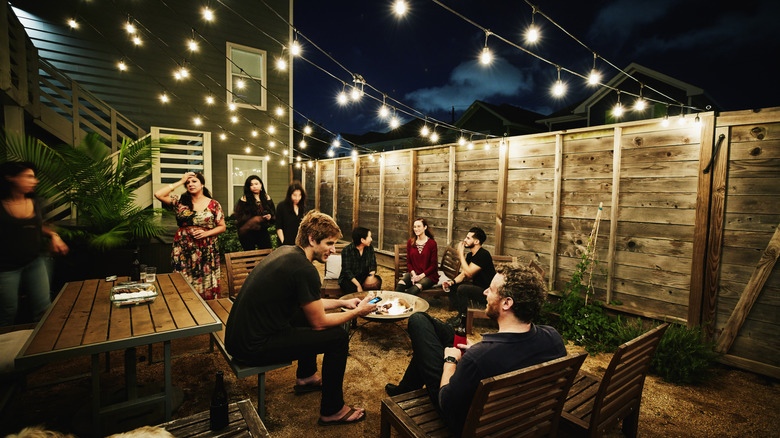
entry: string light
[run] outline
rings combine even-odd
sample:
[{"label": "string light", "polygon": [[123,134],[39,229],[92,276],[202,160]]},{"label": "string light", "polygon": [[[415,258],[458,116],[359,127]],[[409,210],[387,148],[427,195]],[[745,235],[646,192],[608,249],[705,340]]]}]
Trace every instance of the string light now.
[{"label": "string light", "polygon": [[202,11],[203,18],[207,21],[209,21],[209,22],[214,20],[214,13],[208,8],[203,8]]},{"label": "string light", "polygon": [[489,36],[491,32],[487,30],[485,32],[485,41],[483,49],[480,55],[480,62],[484,65],[488,65],[493,61],[493,56],[490,50],[487,45]]},{"label": "string light", "polygon": [[230,117],[231,122],[235,124],[236,123],[238,122],[238,117],[236,116],[231,116],[231,119]]},{"label": "string light", "polygon": [[276,142],[274,140],[270,140],[269,143],[269,147],[274,148],[276,146]]},{"label": "string light", "polygon": [[540,32],[538,28],[535,24],[535,19],[536,9],[537,8],[533,7],[531,24],[530,24],[525,33],[525,39],[527,43],[531,44],[535,44],[539,40],[540,36]]},{"label": "string light", "polygon": [[474,148],[474,144],[472,140],[473,138],[473,134],[471,134],[469,140],[467,144],[467,149],[469,150],[473,150]]},{"label": "string light", "polygon": [[486,141],[484,146],[484,150],[489,150],[490,148],[490,144]]},{"label": "string light", "polygon": [[189,41],[188,39],[187,45],[188,49],[192,52],[194,52],[198,51],[199,47],[199,46],[196,40],[192,39],[190,39]]},{"label": "string light", "polygon": [[79,24],[75,19],[71,18],[67,21],[68,26],[72,29],[78,29],[79,25]]},{"label": "string light", "polygon": [[701,120],[699,116],[699,114],[696,114],[694,121],[694,125],[697,127],[701,126]]},{"label": "string light", "polygon": [[662,120],[662,126],[664,127],[668,127],[669,125],[669,106],[667,103],[666,107],[666,111],[664,116]]},{"label": "string light", "polygon": [[327,155],[330,157],[333,157],[335,154],[333,150],[334,149],[330,149],[327,151]]},{"label": "string light", "polygon": [[395,129],[399,127],[400,126],[400,122],[398,118],[394,115],[390,120],[390,127],[393,129]]},{"label": "string light", "polygon": [[313,165],[312,161],[308,161],[307,163],[307,167],[310,168],[314,167],[313,166]]},{"label": "string light", "polygon": [[125,62],[123,61],[119,61],[117,65],[117,68],[121,71],[123,72],[127,70],[127,66]]},{"label": "string light", "polygon": [[300,56],[302,51],[301,46],[297,40],[296,38],[291,45],[290,49],[290,53],[294,56]]},{"label": "string light", "polygon": [[264,158],[267,161],[271,160],[270,159],[270,155],[268,154],[266,154]]},{"label": "string light", "polygon": [[337,148],[341,146],[341,144],[340,140],[336,139],[335,138],[332,142],[332,146],[333,148]]},{"label": "string light", "polygon": [[343,89],[337,96],[337,101],[341,106],[346,105],[348,102],[348,97],[345,91]]},{"label": "string light", "polygon": [[251,132],[251,136],[253,137],[257,137],[258,135],[258,131],[256,130],[252,130]]},{"label": "string light", "polygon": [[200,117],[195,117],[193,120],[194,124],[197,126],[203,125],[202,124],[202,118]]},{"label": "string light", "polygon": [[430,141],[433,143],[437,143],[439,139],[439,135],[436,133],[435,126],[434,128],[430,135]]},{"label": "string light", "polygon": [[354,149],[353,149],[351,153],[351,155],[353,159],[353,160],[357,158],[358,155],[358,151]]},{"label": "string light", "polygon": [[566,90],[566,85],[561,81],[560,74],[561,70],[558,66],[557,73],[558,76],[556,81],[552,87],[551,90],[552,95],[556,97],[561,97],[565,94]]},{"label": "string light", "polygon": [[302,149],[305,149],[307,146],[307,144],[305,140],[301,140],[299,143],[299,147]]},{"label": "string light", "polygon": [[427,120],[424,125],[421,129],[420,131],[420,135],[423,137],[428,137],[428,136],[430,133],[429,129],[427,125]]},{"label": "string light", "polygon": [[623,115],[624,111],[623,107],[620,101],[620,92],[618,89],[617,94],[617,102],[612,111],[612,115],[616,118],[620,118]]},{"label": "string light", "polygon": [[287,148],[286,150],[285,148],[282,152],[284,156],[287,156],[288,152]]},{"label": "string light", "polygon": [[299,162],[301,161],[301,157],[300,155],[296,157],[296,161]]},{"label": "string light", "polygon": [[635,101],[634,108],[635,111],[640,111],[640,112],[645,110],[647,106],[647,102],[643,99],[643,89],[644,85],[640,83],[640,88],[639,95],[638,99]]},{"label": "string light", "polygon": [[248,153],[252,152],[251,151],[251,150],[250,146],[246,146],[245,148],[245,152]]},{"label": "string light", "polygon": [[162,93],[159,97],[162,103],[168,103],[169,99],[169,98],[166,93]]},{"label": "string light", "polygon": [[134,25],[132,23],[128,22],[125,26],[125,30],[131,35],[136,34],[136,29]]},{"label": "string light", "polygon": [[237,107],[238,106],[234,103],[232,102],[228,104],[228,109],[231,111],[236,111]]},{"label": "string light", "polygon": [[458,144],[462,146],[466,144],[467,142],[461,131],[461,135],[458,140]]},{"label": "string light", "polygon": [[[295,165],[296,168],[301,168],[301,163],[299,162],[298,161]],[[298,158],[300,158],[299,156]]]},{"label": "string light", "polygon": [[227,139],[227,135],[224,133],[220,133],[219,137],[221,141],[222,139],[223,141]]},{"label": "string light", "polygon": [[206,98],[206,103],[210,105],[213,105],[215,102],[215,100],[213,96],[209,95]]},{"label": "string light", "polygon": [[132,39],[133,43],[137,46],[143,45],[142,44],[142,39],[137,35],[135,35]]},{"label": "string light", "polygon": [[303,130],[304,134],[308,135],[312,133],[312,129],[311,126],[307,125],[303,128]]},{"label": "string light", "polygon": [[353,101],[356,101],[360,99],[361,97],[360,92],[356,87],[352,87],[352,89],[350,93],[350,96]]},{"label": "string light", "polygon": [[394,13],[398,16],[401,17],[405,15],[408,11],[408,6],[405,0],[396,0],[393,4],[392,8]]},{"label": "string light", "polygon": [[278,116],[283,116],[284,114],[284,108],[281,106],[277,106],[275,110],[275,114]]},{"label": "string light", "polygon": [[236,82],[236,87],[239,89],[243,89],[245,86],[246,85],[244,80],[242,79],[238,79]]},{"label": "string light", "polygon": [[280,162],[280,166],[285,166],[286,164],[286,162],[283,158]]},{"label": "string light", "polygon": [[678,123],[679,125],[683,125],[685,123],[685,119],[684,108],[682,104],[680,106],[680,114],[678,119]]},{"label": "string light", "polygon": [[383,118],[387,118],[389,114],[389,110],[387,106],[383,103],[379,110],[379,117],[385,119]]},{"label": "string light", "polygon": [[280,57],[276,59],[275,64],[276,69],[280,71],[286,71],[287,67],[287,62],[284,58]]}]

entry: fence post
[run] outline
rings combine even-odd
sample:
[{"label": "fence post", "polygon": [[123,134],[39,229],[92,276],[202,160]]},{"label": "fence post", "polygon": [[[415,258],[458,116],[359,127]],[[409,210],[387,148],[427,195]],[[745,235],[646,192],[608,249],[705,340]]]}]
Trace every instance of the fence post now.
[{"label": "fence post", "polygon": [[555,281],[557,274],[557,255],[560,214],[561,195],[562,167],[563,135],[559,133],[556,134],[554,180],[553,197],[553,206],[551,222],[552,227],[551,234],[550,262],[549,279],[549,290],[553,290],[555,286]]},{"label": "fence post", "polygon": [[456,160],[455,146],[451,145],[449,148],[449,158],[448,181],[448,202],[447,225],[447,244],[453,240],[454,228],[455,192],[456,194],[456,174],[455,170]]},{"label": "fence post", "polygon": [[506,213],[506,209],[508,176],[508,167],[509,147],[508,142],[505,137],[499,144],[498,166],[498,185],[496,205],[497,207],[495,225],[495,236],[496,240],[495,249],[495,254],[503,254],[504,238],[504,222]]},{"label": "fence post", "polygon": [[[612,300],[612,295],[614,272],[615,260],[619,206],[620,183],[621,167],[621,158],[622,150],[621,145],[622,131],[622,127],[616,127],[614,132],[613,153],[613,170],[610,219],[610,225],[608,249],[608,263],[606,294],[606,303],[609,304]],[[598,250],[594,245],[594,251]]]},{"label": "fence post", "polygon": [[321,164],[319,160],[315,161],[315,182],[314,186],[315,190],[314,192],[315,200],[315,210],[321,211],[320,207],[321,195],[320,184],[321,186]]},{"label": "fence post", "polygon": [[353,197],[352,220],[352,225],[353,229],[358,226],[359,222],[359,195],[360,173],[360,160],[358,156],[354,160],[353,188]]},{"label": "fence post", "polygon": [[384,151],[380,156],[379,160],[380,164],[379,183],[379,197],[378,222],[379,248],[384,250],[384,215],[385,193],[384,185],[385,173],[385,165],[386,157]]},{"label": "fence post", "polygon": [[338,160],[334,160],[334,180],[333,184],[332,205],[332,216],[334,220],[338,224],[338,208],[337,210],[338,202],[338,185],[339,169],[339,165]]},{"label": "fence post", "polygon": [[417,187],[417,163],[418,151],[414,149],[410,151],[410,165],[409,194],[408,219],[407,230],[412,230],[415,214],[416,195]]}]

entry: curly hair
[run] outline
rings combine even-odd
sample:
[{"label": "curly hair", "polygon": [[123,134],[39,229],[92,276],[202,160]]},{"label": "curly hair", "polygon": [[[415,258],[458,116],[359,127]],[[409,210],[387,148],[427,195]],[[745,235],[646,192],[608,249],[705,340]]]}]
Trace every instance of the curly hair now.
[{"label": "curly hair", "polygon": [[340,238],[342,234],[340,229],[332,217],[317,210],[312,210],[304,216],[300,224],[296,240],[296,244],[303,248],[309,247],[309,236],[316,242],[320,243],[323,239],[335,236],[336,238]]},{"label": "curly hair", "polygon": [[507,297],[513,299],[512,311],[519,320],[526,323],[531,323],[539,314],[546,299],[547,293],[545,282],[537,270],[529,266],[522,266],[515,263],[497,267],[496,271],[504,277],[504,284],[498,292],[501,297]]}]

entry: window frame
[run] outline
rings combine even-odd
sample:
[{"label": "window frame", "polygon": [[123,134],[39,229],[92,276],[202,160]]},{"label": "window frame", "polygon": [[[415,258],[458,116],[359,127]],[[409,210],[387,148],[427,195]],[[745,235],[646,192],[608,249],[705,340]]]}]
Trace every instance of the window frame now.
[{"label": "window frame", "polygon": [[257,175],[263,180],[264,188],[267,194],[269,190],[267,180],[268,182],[268,161],[265,156],[253,155],[229,154],[227,156],[227,197],[230,207],[230,211],[233,211],[238,200],[239,199],[234,199],[233,190],[234,186],[232,182],[232,174],[234,165],[233,164],[234,160],[239,160],[260,161],[262,166],[262,175]]},{"label": "window frame", "polygon": [[[235,103],[237,107],[253,109],[258,110],[267,111],[267,52],[264,50],[227,41],[226,45],[226,97],[228,103]],[[262,105],[256,105],[245,103],[239,101],[233,102],[233,74],[232,69],[233,65],[232,60],[232,49],[238,49],[249,52],[253,52],[261,56],[261,72],[262,76],[260,79]],[[249,79],[254,77],[239,73],[239,75]]]}]

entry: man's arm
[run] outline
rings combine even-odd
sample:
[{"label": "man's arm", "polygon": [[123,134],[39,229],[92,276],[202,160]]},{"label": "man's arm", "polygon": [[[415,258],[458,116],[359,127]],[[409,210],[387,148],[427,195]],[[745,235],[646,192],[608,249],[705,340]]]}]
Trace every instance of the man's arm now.
[{"label": "man's arm", "polygon": [[[317,300],[302,304],[301,307],[313,330],[322,330],[328,328],[337,326],[353,319],[358,316],[363,316],[376,309],[376,304],[372,303],[368,303],[368,297],[366,297],[353,309],[343,312],[325,313],[325,303],[321,300]],[[338,300],[328,300],[332,302]]]}]

